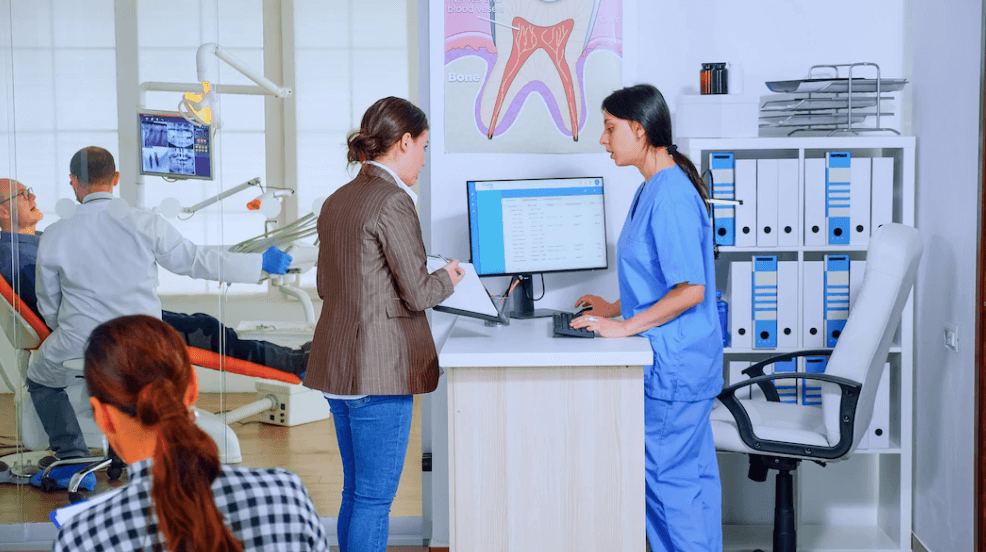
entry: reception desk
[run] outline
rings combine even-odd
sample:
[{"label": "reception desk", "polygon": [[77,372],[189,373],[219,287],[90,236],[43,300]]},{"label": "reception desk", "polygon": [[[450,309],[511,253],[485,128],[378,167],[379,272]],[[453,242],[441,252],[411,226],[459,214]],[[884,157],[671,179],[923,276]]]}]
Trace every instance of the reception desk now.
[{"label": "reception desk", "polygon": [[651,363],[652,355],[648,340],[637,337],[618,339],[552,338],[551,319],[513,320],[508,327],[489,327],[479,320],[459,317],[438,356],[448,380],[450,546],[454,552],[516,552],[624,550],[638,552],[645,549],[644,509],[643,366]]}]

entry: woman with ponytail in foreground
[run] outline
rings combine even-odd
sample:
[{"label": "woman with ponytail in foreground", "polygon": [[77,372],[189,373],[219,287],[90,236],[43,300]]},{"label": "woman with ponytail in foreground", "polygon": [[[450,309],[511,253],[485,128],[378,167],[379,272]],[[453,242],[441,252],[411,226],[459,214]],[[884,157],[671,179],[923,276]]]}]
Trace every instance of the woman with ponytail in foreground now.
[{"label": "woman with ponytail in foreground", "polygon": [[192,405],[198,397],[198,384],[183,341],[173,329],[159,319],[138,315],[119,318],[100,325],[91,334],[85,352],[85,374],[96,421],[115,451],[128,464],[129,484],[117,495],[80,513],[60,528],[54,551],[167,550],[174,552],[329,551],[327,536],[300,477],[284,470],[233,467],[220,465],[216,443],[195,425]]},{"label": "woman with ponytail in foreground", "polygon": [[705,201],[709,193],[691,161],[673,145],[670,113],[662,94],[651,85],[639,85],[615,91],[603,101],[604,128],[600,141],[618,166],[635,166],[645,179],[637,190],[616,247],[620,296],[613,304],[593,294],[580,297],[575,306],[590,306],[590,312],[572,321],[572,327],[590,329],[608,338],[640,334],[650,340],[654,356],[653,364],[644,368],[646,518],[648,540],[653,551],[721,552],[721,488],[709,415],[722,385],[722,341],[715,300],[715,282],[712,230]]}]

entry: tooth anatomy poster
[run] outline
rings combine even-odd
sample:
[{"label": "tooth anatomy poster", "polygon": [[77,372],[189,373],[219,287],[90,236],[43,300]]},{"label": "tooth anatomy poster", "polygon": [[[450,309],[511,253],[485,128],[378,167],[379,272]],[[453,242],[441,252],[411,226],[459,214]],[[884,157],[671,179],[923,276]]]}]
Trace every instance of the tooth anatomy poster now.
[{"label": "tooth anatomy poster", "polygon": [[570,153],[603,151],[598,141],[602,128],[601,102],[612,91],[622,86],[622,0],[444,0],[445,14],[444,68],[446,153],[500,152],[505,153]]}]

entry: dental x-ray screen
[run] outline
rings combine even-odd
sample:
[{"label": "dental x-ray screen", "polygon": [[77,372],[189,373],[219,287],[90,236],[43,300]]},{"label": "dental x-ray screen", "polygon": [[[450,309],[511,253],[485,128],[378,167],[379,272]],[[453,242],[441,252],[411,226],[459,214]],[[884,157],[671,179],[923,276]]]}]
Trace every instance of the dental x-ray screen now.
[{"label": "dental x-ray screen", "polygon": [[154,175],[182,179],[213,179],[212,146],[209,126],[193,124],[176,112],[149,111],[139,113],[141,166],[140,173],[144,175]]},{"label": "dental x-ray screen", "polygon": [[508,275],[607,268],[607,255],[603,187],[603,179],[598,177],[544,179],[467,181],[471,260],[479,275]]}]

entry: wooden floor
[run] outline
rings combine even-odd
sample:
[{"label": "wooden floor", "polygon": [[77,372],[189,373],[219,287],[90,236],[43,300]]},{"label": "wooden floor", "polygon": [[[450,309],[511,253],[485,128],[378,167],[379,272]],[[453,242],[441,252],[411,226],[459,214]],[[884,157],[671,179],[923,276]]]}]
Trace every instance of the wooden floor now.
[{"label": "wooden floor", "polygon": [[[289,428],[250,422],[252,418],[232,425],[239,439],[244,461],[238,465],[253,467],[282,467],[298,474],[304,480],[320,517],[336,517],[340,505],[343,474],[332,418]],[[68,503],[67,492],[45,493],[29,485],[0,484],[0,524],[46,522],[51,511]],[[399,488],[392,508],[391,516],[421,517],[421,404],[419,396],[415,396],[414,412],[408,449]],[[202,394],[196,406],[211,412],[236,408],[254,400],[254,393],[225,394],[225,405],[221,404],[220,394]],[[126,483],[126,475],[118,482],[109,481],[105,472],[97,473],[96,494]],[[0,436],[16,436],[15,416],[0,417]],[[0,399],[0,412],[13,413],[13,394],[1,394]],[[388,549],[410,552],[419,550],[419,547],[400,547]]]}]

